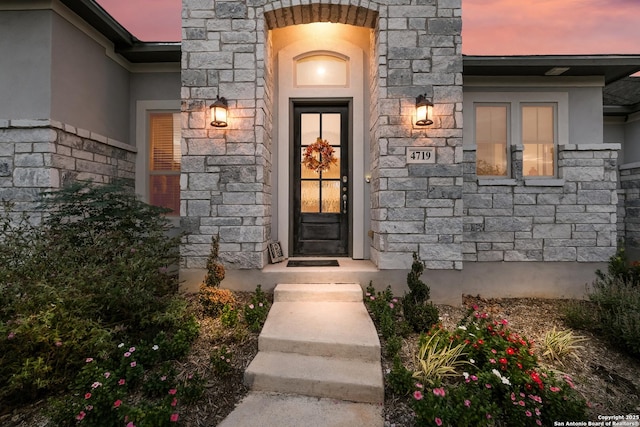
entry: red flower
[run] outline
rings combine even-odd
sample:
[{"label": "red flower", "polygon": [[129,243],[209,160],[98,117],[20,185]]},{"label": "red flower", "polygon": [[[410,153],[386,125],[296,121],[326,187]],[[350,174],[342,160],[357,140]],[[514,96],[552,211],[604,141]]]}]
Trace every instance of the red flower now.
[{"label": "red flower", "polygon": [[499,361],[501,364],[506,365],[508,362],[506,358],[500,358]]},{"label": "red flower", "polygon": [[509,347],[508,349],[507,347],[506,353],[509,355],[515,355],[516,353],[516,352],[513,348]]},{"label": "red flower", "polygon": [[177,422],[179,418],[179,414],[177,413],[173,413],[170,418],[170,421],[173,422]]}]

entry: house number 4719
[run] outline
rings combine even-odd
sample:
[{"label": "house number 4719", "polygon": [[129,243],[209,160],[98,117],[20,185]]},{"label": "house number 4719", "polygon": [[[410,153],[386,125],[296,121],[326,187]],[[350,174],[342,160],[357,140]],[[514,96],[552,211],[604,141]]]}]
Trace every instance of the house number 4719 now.
[{"label": "house number 4719", "polygon": [[407,148],[407,163],[435,163],[435,147],[421,147],[419,148]]}]

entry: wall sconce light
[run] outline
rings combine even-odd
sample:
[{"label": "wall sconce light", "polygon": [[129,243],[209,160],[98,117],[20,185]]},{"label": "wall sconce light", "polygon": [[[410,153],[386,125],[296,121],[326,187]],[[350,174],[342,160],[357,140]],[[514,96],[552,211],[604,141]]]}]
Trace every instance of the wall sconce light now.
[{"label": "wall sconce light", "polygon": [[227,116],[228,106],[227,101],[224,97],[220,98],[218,95],[216,100],[210,107],[210,113],[211,125],[215,127],[227,127]]},{"label": "wall sconce light", "polygon": [[426,95],[419,95],[416,99],[416,126],[427,126],[433,124],[433,120],[431,120],[432,115],[432,111],[434,104],[427,99]]}]

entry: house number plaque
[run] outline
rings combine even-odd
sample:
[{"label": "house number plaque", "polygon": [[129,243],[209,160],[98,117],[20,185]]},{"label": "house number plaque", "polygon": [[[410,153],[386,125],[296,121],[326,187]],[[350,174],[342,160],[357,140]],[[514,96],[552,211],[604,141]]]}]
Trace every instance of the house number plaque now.
[{"label": "house number plaque", "polygon": [[434,147],[411,147],[407,149],[407,163],[435,163],[435,159],[436,155]]}]

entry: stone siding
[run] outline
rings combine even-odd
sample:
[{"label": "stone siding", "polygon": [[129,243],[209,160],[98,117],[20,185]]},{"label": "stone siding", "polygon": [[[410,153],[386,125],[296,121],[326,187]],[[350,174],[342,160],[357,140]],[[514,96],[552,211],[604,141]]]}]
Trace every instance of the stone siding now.
[{"label": "stone siding", "polygon": [[512,152],[515,178],[501,180],[477,179],[475,169],[476,155],[474,147],[465,148],[464,225],[464,261],[555,261],[600,262],[605,261],[616,251],[617,219],[617,173],[616,162],[619,144],[560,145],[558,163],[559,179],[522,179],[522,149],[516,146]]},{"label": "stone siding", "polygon": [[[366,169],[371,170],[371,259],[382,269],[405,268],[410,265],[412,252],[420,253],[430,269],[462,269],[462,91],[461,0],[351,1],[341,2],[317,1],[310,3],[271,1],[247,1],[183,0],[182,99],[183,103],[182,224],[190,234],[182,244],[183,268],[204,269],[212,235],[219,234],[221,239],[220,256],[230,268],[261,268],[267,263],[267,244],[270,240],[273,205],[271,183],[273,107],[275,100],[273,62],[268,29],[314,22],[334,22],[372,28],[369,97],[371,153],[371,163]],[[416,95],[424,93],[435,103],[435,125],[425,129],[412,126]],[[221,130],[210,127],[206,115],[206,108],[217,96],[225,96],[230,102],[229,127]],[[436,146],[437,165],[406,165],[407,146]]]},{"label": "stone siding", "polygon": [[627,247],[636,251],[640,251],[640,162],[620,166],[620,193],[619,211],[623,217],[619,219],[618,228],[620,232],[620,237],[624,242]]},{"label": "stone siding", "polygon": [[[379,7],[380,16],[377,39],[378,67],[374,98],[377,102],[371,119],[372,127],[372,258],[380,269],[409,268],[412,252],[418,253],[430,269],[462,269],[462,87],[461,16],[460,1],[445,1],[441,0],[399,5],[386,4]],[[424,92],[434,103],[434,124],[425,128],[414,127],[415,96]],[[407,164],[407,147],[435,146],[436,164]]]},{"label": "stone siding", "polygon": [[82,129],[78,129],[55,121],[47,120],[0,120],[0,200],[13,201],[16,211],[35,213],[38,199],[42,191],[58,188],[75,180],[91,180],[102,183],[109,182],[116,178],[124,180],[132,189],[135,175],[135,148]]}]

